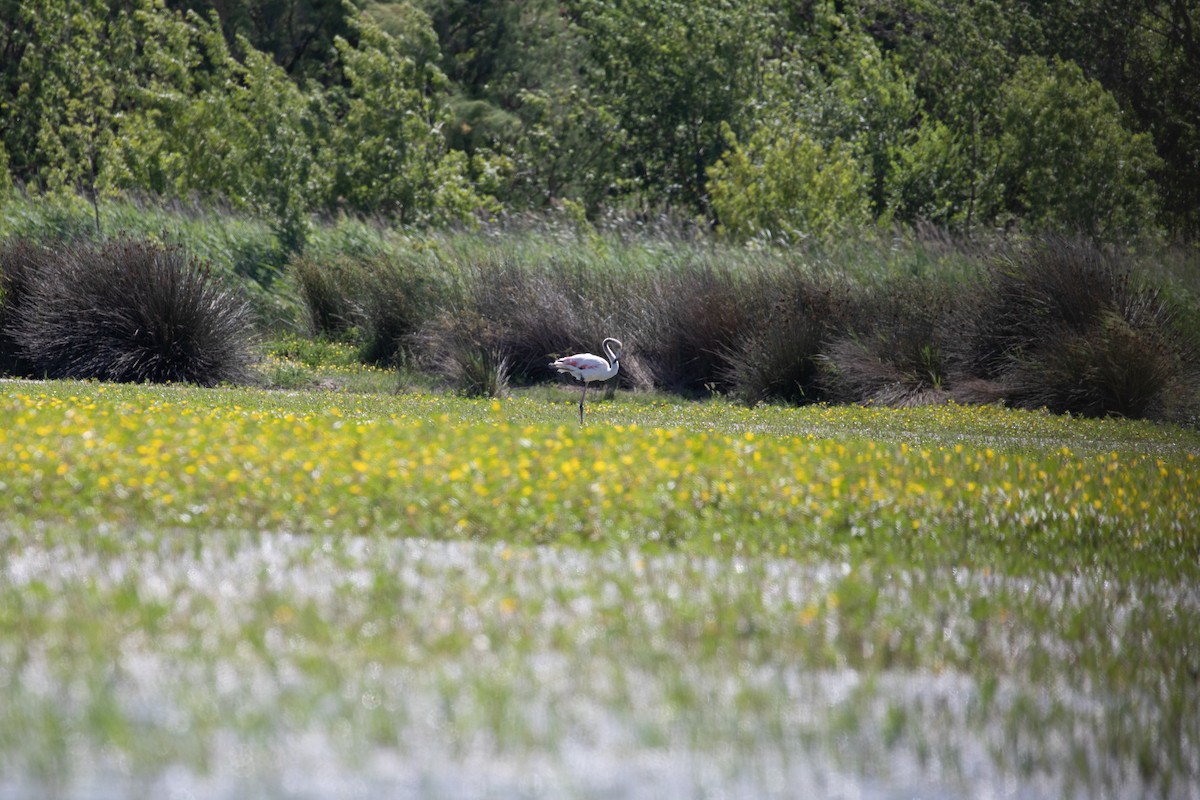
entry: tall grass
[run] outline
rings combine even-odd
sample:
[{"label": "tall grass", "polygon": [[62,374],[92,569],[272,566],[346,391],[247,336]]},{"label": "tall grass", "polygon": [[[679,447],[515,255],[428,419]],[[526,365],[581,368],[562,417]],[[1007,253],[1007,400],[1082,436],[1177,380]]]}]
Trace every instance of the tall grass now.
[{"label": "tall grass", "polygon": [[50,250],[22,238],[0,246],[0,371],[10,374],[31,374],[32,366],[22,350],[21,341],[16,325],[31,303],[30,296],[32,285],[37,275],[47,270],[55,257]]},{"label": "tall grass", "polygon": [[1195,328],[1187,323],[1187,312],[1137,271],[1135,263],[1125,255],[1081,240],[1050,236],[1009,250],[994,260],[975,315],[961,340],[961,362],[978,378],[996,381],[1005,400],[1015,406],[1098,416],[1112,415],[1180,419],[1196,412],[1200,386],[1200,343]]},{"label": "tall grass", "polygon": [[946,333],[948,320],[956,303],[965,294],[961,284],[943,282],[936,279],[902,276],[888,279],[871,286],[856,286],[842,326],[823,342],[818,360],[821,367],[820,381],[829,400],[840,402],[868,402],[894,406],[917,405],[947,400],[947,351],[953,345]]},{"label": "tall grass", "polygon": [[[1146,246],[1140,251],[1103,250],[1084,240],[1054,239],[962,241],[928,228],[902,233],[871,231],[835,242],[804,242],[788,250],[754,250],[718,243],[694,228],[671,220],[605,219],[594,226],[564,219],[508,220],[467,230],[398,230],[366,219],[315,220],[302,252],[283,254],[268,225],[219,210],[106,201],[104,218],[154,241],[170,241],[242,280],[262,328],[297,331],[354,344],[366,362],[426,369],[462,391],[487,393],[557,379],[547,365],[555,355],[595,349],[606,335],[626,343],[619,384],[632,389],[655,388],[692,396],[717,392],[757,401],[908,404],[944,401],[989,402],[1099,416],[1122,415],[1188,421],[1200,415],[1200,303],[1194,290],[1200,251]],[[16,197],[0,215],[0,234],[24,233],[60,242],[87,235],[88,209]]]}]

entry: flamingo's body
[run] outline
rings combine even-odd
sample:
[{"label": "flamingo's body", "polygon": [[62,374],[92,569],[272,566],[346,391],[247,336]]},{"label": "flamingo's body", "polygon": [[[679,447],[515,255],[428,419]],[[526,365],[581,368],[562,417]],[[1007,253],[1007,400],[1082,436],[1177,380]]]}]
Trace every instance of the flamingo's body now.
[{"label": "flamingo's body", "polygon": [[607,380],[617,375],[619,368],[619,359],[623,346],[621,342],[614,338],[605,338],[602,346],[608,358],[586,353],[567,356],[554,361],[549,365],[559,372],[570,374],[583,383],[583,387],[579,408],[581,426],[583,423],[583,412],[587,389],[591,382]]}]

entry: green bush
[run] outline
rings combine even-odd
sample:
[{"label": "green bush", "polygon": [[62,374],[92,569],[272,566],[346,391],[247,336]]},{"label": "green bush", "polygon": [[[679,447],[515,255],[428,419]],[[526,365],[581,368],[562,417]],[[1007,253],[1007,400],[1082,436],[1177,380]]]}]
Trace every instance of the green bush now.
[{"label": "green bush", "polygon": [[361,357],[368,363],[383,364],[393,363],[405,347],[406,339],[416,333],[424,322],[434,314],[437,305],[451,299],[450,292],[444,292],[424,261],[415,253],[399,253],[391,257],[371,258],[361,262],[361,274],[349,281],[356,292],[354,313],[358,321],[362,339]]},{"label": "green bush", "polygon": [[1112,240],[1154,232],[1158,191],[1151,175],[1162,165],[1149,135],[1127,130],[1117,101],[1096,81],[1087,79],[1075,63],[1031,57],[1022,60],[1016,73],[1002,89],[998,105],[1001,125],[999,173],[1006,192],[1005,207],[1032,230],[1078,231]]},{"label": "green bush", "polygon": [[729,150],[709,172],[708,188],[713,211],[719,221],[719,230],[735,240],[763,239],[796,242],[811,237],[828,240],[838,232],[866,225],[869,217],[868,175],[858,162],[850,145],[839,140],[826,146],[792,124],[778,132],[770,127],[760,128],[743,147],[731,137]]},{"label": "green bush", "polygon": [[419,253],[397,249],[390,252],[380,251],[359,256],[333,254],[327,258],[299,256],[293,258],[288,267],[289,278],[305,310],[309,329],[314,335],[355,342],[360,346],[360,357],[367,363],[394,364],[407,342],[435,312],[437,307],[451,300],[451,293],[446,283],[439,284],[429,264]]}]

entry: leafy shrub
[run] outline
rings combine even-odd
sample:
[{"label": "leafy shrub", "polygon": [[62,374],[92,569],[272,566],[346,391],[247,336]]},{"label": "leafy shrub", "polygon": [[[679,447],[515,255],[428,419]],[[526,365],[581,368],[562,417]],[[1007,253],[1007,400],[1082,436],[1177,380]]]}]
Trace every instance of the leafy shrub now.
[{"label": "leafy shrub", "polygon": [[720,221],[720,230],[736,240],[760,238],[799,241],[809,237],[828,239],[841,230],[867,224],[869,212],[866,174],[855,158],[852,146],[840,140],[826,146],[791,124],[781,134],[762,127],[743,148],[731,137],[730,148],[716,165],[709,170],[709,190],[713,209]]},{"label": "leafy shrub", "polygon": [[1118,101],[1096,81],[1087,78],[1077,63],[1031,57],[1022,58],[1015,73],[1001,91],[998,104],[1001,126],[999,171],[1002,185],[1006,186],[1005,208],[1018,214],[1032,229],[1065,231],[1078,230],[1112,239],[1153,230],[1157,188],[1150,176],[1162,166],[1150,135],[1127,130]]},{"label": "leafy shrub", "polygon": [[186,382],[207,385],[245,380],[252,358],[251,316],[248,305],[218,283],[211,272],[180,250],[138,240],[122,239],[103,244],[76,244],[52,251],[29,268],[24,299],[15,307],[10,332],[21,356],[27,361],[30,373],[53,378],[88,378],[127,382]]},{"label": "leafy shrub", "polygon": [[390,257],[369,258],[362,262],[361,284],[357,285],[355,314],[362,334],[361,356],[364,361],[381,365],[393,362],[399,357],[407,339],[419,330],[424,322],[432,316],[437,305],[453,302],[453,296],[444,285],[439,286],[432,271],[416,254],[398,253]]}]

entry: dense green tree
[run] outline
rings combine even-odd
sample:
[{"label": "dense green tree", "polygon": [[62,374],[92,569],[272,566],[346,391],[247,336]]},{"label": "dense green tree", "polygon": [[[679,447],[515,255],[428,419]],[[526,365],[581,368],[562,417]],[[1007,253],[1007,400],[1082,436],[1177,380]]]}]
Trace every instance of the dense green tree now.
[{"label": "dense green tree", "polygon": [[999,112],[1002,127],[999,170],[1004,189],[1004,206],[996,215],[1011,214],[1030,228],[1077,232],[1109,238],[1153,230],[1157,190],[1149,174],[1159,165],[1150,137],[1127,130],[1115,99],[1096,82],[1086,79],[1076,64],[1027,56],[1000,93]]},{"label": "dense green tree", "polygon": [[230,99],[232,131],[235,145],[231,153],[231,167],[240,173],[239,187],[244,203],[275,222],[282,242],[289,250],[302,247],[307,231],[309,212],[319,198],[318,191],[324,182],[323,165],[318,159],[318,151],[312,135],[316,122],[306,96],[268,55],[251,48],[247,48],[239,87],[232,91]]},{"label": "dense green tree", "polygon": [[229,49],[215,20],[164,11],[158,0],[140,0],[142,7],[129,17],[139,47],[119,85],[131,100],[117,117],[103,172],[104,185],[174,196],[200,195],[216,198],[272,220],[283,244],[294,249],[304,242],[308,214],[326,180],[316,156],[315,117],[311,100],[269,56],[240,39],[241,61]]},{"label": "dense green tree", "polygon": [[916,75],[918,89],[933,119],[947,126],[969,160],[973,192],[967,220],[974,220],[977,206],[996,208],[999,120],[996,112],[1002,87],[1014,75],[1020,58],[1034,55],[1077,63],[1086,78],[1096,81],[1112,95],[1121,111],[1123,127],[1150,135],[1161,160],[1151,174],[1158,189],[1163,221],[1173,230],[1194,237],[1200,232],[1200,95],[1194,91],[1200,68],[1200,5],[1172,0],[983,0],[967,4],[946,0],[860,0],[871,17],[871,32],[902,55]]},{"label": "dense green tree", "polygon": [[576,9],[589,56],[597,71],[593,78],[598,100],[614,113],[627,137],[624,153],[625,176],[645,200],[679,205],[692,210],[704,210],[707,171],[726,149],[721,127],[728,124],[739,137],[747,131],[748,104],[758,91],[764,58],[770,53],[773,16],[762,2],[696,3],[685,0],[577,0]]},{"label": "dense green tree", "polygon": [[895,53],[914,80],[914,90],[923,112],[912,139],[894,155],[901,169],[889,178],[891,199],[898,217],[906,222],[922,218],[926,209],[934,213],[936,221],[969,229],[995,222],[989,216],[997,209],[999,148],[996,97],[1014,69],[1022,43],[1039,38],[1036,20],[1005,7],[1006,0],[982,0],[964,4],[953,0],[886,0],[872,4],[871,26],[876,37]]},{"label": "dense green tree", "polygon": [[712,208],[719,222],[718,231],[737,239],[759,239],[796,242],[812,237],[826,239],[839,232],[865,226],[870,220],[868,193],[869,174],[856,159],[853,145],[839,139],[826,146],[798,126],[760,126],[743,147],[730,135],[730,149],[710,171],[709,189]]},{"label": "dense green tree", "polygon": [[13,189],[13,183],[9,170],[8,155],[2,140],[0,140],[0,200],[5,199]]},{"label": "dense green tree", "polygon": [[227,43],[233,48],[241,37],[249,42],[252,48],[268,54],[293,78],[325,82],[329,76],[329,63],[334,54],[335,38],[352,36],[351,18],[355,13],[355,7],[344,0],[166,0],[172,10],[193,11],[206,18],[213,14],[218,15]]},{"label": "dense green tree", "polygon": [[588,214],[595,215],[620,181],[621,152],[626,140],[613,109],[596,102],[585,86],[566,89],[526,90],[519,95],[520,124],[511,140],[500,145],[512,165],[510,182],[505,195],[517,207],[543,208],[565,201],[580,203]]},{"label": "dense green tree", "polygon": [[515,209],[544,207],[565,200],[576,201],[594,213],[609,194],[617,178],[623,133],[612,109],[603,104],[587,74],[596,68],[586,57],[585,42],[573,16],[557,0],[423,0],[438,38],[442,69],[451,83],[454,123],[446,130],[449,145],[473,155],[493,153],[501,156],[510,167],[503,186],[497,188],[503,201]]},{"label": "dense green tree", "polygon": [[14,115],[14,102],[21,84],[19,72],[31,34],[28,18],[21,13],[22,0],[0,0],[0,141],[6,152],[14,151],[9,162],[9,168],[16,172],[18,180],[28,180],[29,170],[22,153],[29,149],[30,124],[17,125]]},{"label": "dense green tree", "polygon": [[906,224],[930,222],[945,228],[968,228],[977,207],[981,176],[972,170],[979,164],[996,163],[997,156],[979,157],[981,149],[992,153],[999,148],[996,142],[981,141],[969,131],[956,131],[943,121],[924,115],[918,124],[903,141],[892,148],[890,166],[885,182],[889,213],[895,221]]},{"label": "dense green tree", "polygon": [[1085,231],[1102,238],[1166,231],[1200,238],[1200,6],[1176,0],[809,0],[805,3],[650,0],[379,0],[358,5],[327,0],[0,0],[0,183],[92,200],[99,226],[103,194],[122,191],[217,199],[273,220],[283,241],[299,247],[312,210],[348,210],[422,225],[460,219],[483,208],[521,210],[572,202],[594,216],[609,206],[673,207],[706,217],[732,235],[802,237],[868,218],[910,224],[926,221],[962,229],[1010,225]]},{"label": "dense green tree", "polygon": [[[387,33],[367,17],[357,17],[355,23],[357,45],[340,38],[336,43],[345,84],[328,92],[332,124],[324,160],[333,167],[332,197],[349,209],[361,213],[384,213],[402,223],[446,221],[463,218],[488,203],[472,185],[469,159],[463,152],[449,150],[443,131],[451,119],[444,97],[444,78],[434,64],[419,63],[409,52],[426,48],[433,34],[426,20],[416,16],[404,39]],[[476,172],[487,172],[487,166],[480,163]]]},{"label": "dense green tree", "polygon": [[1078,0],[1068,3],[1045,0],[1024,0],[1047,28],[1045,56],[1057,55],[1078,63],[1086,76],[1099,82],[1133,118],[1132,126],[1151,135],[1161,162],[1154,176],[1160,189],[1163,217],[1172,230],[1192,238],[1200,237],[1200,93],[1196,88],[1200,80],[1200,4],[1183,0]]},{"label": "dense green tree", "polygon": [[16,95],[4,104],[6,136],[21,156],[17,166],[22,178],[54,193],[86,193],[95,208],[97,229],[101,224],[97,203],[106,153],[114,138],[115,118],[121,108],[120,75],[129,65],[132,49],[129,26],[130,6],[99,0],[49,0],[41,5],[24,4],[17,11],[25,42],[15,71]]},{"label": "dense green tree", "polygon": [[911,140],[919,106],[910,78],[862,27],[857,17],[840,14],[832,2],[813,3],[801,33],[768,62],[749,123],[753,133],[740,143],[731,135],[732,149],[710,173],[713,210],[722,230],[737,237],[756,236],[791,239],[825,235],[868,223],[872,216],[887,218],[890,213],[890,191],[897,155]]},{"label": "dense green tree", "polygon": [[881,49],[878,42],[865,31],[858,16],[838,13],[833,2],[813,3],[813,20],[808,33],[786,58],[799,59],[803,67],[791,70],[796,76],[793,97],[779,91],[771,92],[767,106],[782,105],[782,111],[828,146],[840,141],[849,142],[868,173],[866,185],[872,210],[879,217],[888,211],[887,189],[895,152],[909,142],[920,107],[914,89],[914,81],[895,56]]},{"label": "dense green tree", "polygon": [[153,13],[153,9],[143,9],[136,14],[141,27],[139,69],[129,72],[127,90],[135,102],[119,118],[119,131],[108,164],[107,180],[118,188],[145,191],[167,196],[218,195],[237,206],[246,207],[247,191],[242,183],[247,176],[238,168],[240,146],[235,131],[235,113],[229,94],[241,85],[241,65],[234,59],[214,18],[202,18],[195,14]]}]

